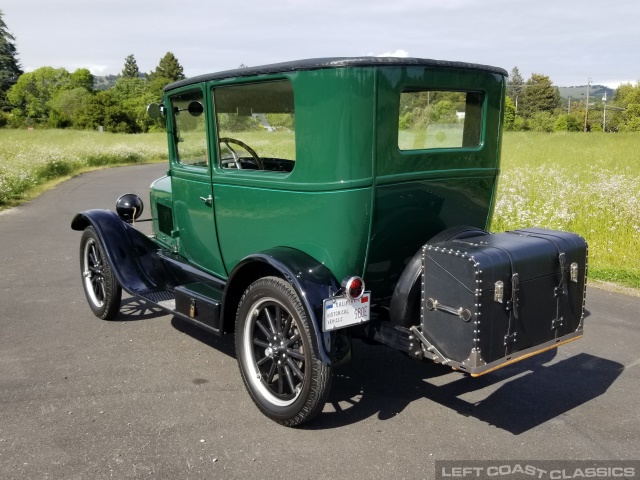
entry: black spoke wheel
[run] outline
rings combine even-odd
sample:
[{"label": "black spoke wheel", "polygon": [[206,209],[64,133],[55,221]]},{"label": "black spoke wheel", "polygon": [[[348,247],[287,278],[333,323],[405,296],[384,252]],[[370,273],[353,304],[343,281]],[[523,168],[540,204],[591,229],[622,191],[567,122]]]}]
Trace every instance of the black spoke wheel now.
[{"label": "black spoke wheel", "polygon": [[122,291],[112,271],[103,247],[93,227],[85,228],[81,239],[80,250],[80,262],[83,288],[90,307],[95,315],[103,319],[112,319],[119,311]]},{"label": "black spoke wheel", "polygon": [[278,277],[266,277],[256,281],[245,291],[238,308],[236,320],[236,349],[239,366],[245,385],[254,402],[263,413],[274,421],[287,426],[299,425],[311,419],[322,410],[330,389],[331,369],[317,358],[313,349],[309,320],[296,292],[289,283]]}]

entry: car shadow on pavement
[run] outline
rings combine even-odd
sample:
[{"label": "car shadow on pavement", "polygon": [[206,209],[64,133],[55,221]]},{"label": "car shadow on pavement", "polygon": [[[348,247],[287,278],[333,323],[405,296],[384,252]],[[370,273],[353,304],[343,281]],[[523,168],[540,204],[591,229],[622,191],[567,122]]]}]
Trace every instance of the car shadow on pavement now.
[{"label": "car shadow on pavement", "polygon": [[195,326],[179,318],[174,316],[171,320],[172,327],[181,332],[201,342],[206,345],[219,351],[235,359],[235,354],[234,335],[228,334],[221,336],[211,333]]},{"label": "car shadow on pavement", "polygon": [[157,307],[152,304],[133,297],[122,298],[119,314],[115,318],[116,320],[132,322],[133,321],[146,320],[168,315],[165,311]]},{"label": "car shadow on pavement", "polygon": [[[305,428],[312,430],[334,428],[358,422],[377,414],[379,420],[391,419],[414,401],[426,399],[468,417],[473,417],[490,425],[518,435],[557,417],[605,393],[623,371],[623,364],[583,353],[549,364],[557,354],[555,349],[478,378],[474,378],[441,365],[415,361],[386,347],[365,345],[354,341],[354,358],[350,363],[334,370],[333,386],[324,412]],[[425,423],[441,408],[430,409],[427,403],[424,413]]]}]

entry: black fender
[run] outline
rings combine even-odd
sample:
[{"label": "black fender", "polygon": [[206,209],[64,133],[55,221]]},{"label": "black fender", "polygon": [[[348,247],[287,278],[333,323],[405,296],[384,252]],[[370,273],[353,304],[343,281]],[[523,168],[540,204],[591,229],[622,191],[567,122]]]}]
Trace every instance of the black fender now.
[{"label": "black fender", "polygon": [[314,337],[312,343],[316,354],[324,364],[332,365],[348,358],[351,352],[350,334],[344,329],[330,332],[323,332],[322,327],[324,307],[323,300],[332,296],[340,289],[340,284],[328,268],[304,252],[288,247],[278,247],[247,256],[241,260],[231,273],[226,284],[222,303],[223,321],[229,330],[229,322],[234,322],[239,301],[246,288],[254,281],[263,276],[274,275],[282,277],[293,286],[305,309],[311,324],[311,330]]},{"label": "black fender", "polygon": [[172,283],[169,274],[154,254],[158,250],[158,246],[145,235],[119,218],[117,214],[109,210],[95,209],[81,212],[75,215],[71,223],[71,228],[80,232],[90,225],[94,228],[105,250],[106,255],[118,282],[124,290],[133,295],[139,295],[154,291],[166,289],[166,285]]},{"label": "black fender", "polygon": [[[397,325],[408,328],[419,323],[419,304],[421,296],[421,280],[423,267],[422,256],[422,249],[419,249],[410,260],[401,275],[397,283],[392,296],[389,309],[389,317],[391,322]],[[433,244],[449,240],[469,238],[484,235],[488,233],[476,227],[464,226],[455,226],[442,231],[431,238],[426,244]]]}]

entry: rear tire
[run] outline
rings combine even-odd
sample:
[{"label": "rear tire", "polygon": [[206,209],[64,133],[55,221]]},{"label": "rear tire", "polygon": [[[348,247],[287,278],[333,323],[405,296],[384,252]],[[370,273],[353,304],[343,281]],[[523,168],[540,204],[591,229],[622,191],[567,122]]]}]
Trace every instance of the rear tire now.
[{"label": "rear tire", "polygon": [[294,288],[286,281],[277,277],[264,277],[251,284],[243,294],[237,311],[235,341],[238,364],[245,385],[253,401],[263,414],[278,423],[287,426],[296,426],[308,421],[322,411],[330,390],[331,376],[331,367],[322,363],[314,352],[310,321]]},{"label": "rear tire", "polygon": [[80,245],[80,263],[83,286],[88,303],[94,314],[101,319],[108,320],[114,318],[120,308],[122,290],[113,273],[102,244],[93,227],[89,226],[83,232]]}]

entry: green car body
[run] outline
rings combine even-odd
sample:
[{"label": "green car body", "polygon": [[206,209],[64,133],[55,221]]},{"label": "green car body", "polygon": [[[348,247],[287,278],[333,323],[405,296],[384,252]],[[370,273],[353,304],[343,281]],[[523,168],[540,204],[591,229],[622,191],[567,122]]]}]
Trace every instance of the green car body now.
[{"label": "green car body", "polygon": [[[182,165],[177,157],[175,117],[167,114],[170,174],[154,183],[150,195],[157,243],[177,252],[202,269],[224,280],[247,255],[275,247],[288,247],[302,251],[327,267],[338,281],[349,275],[361,275],[377,300],[387,301],[407,261],[430,237],[454,225],[469,225],[483,229],[488,228],[499,169],[502,114],[506,75],[498,69],[443,62],[373,61],[350,59],[332,62],[317,62],[319,67],[245,76],[241,70],[210,79],[206,76],[167,86],[164,103],[165,111],[171,112],[171,97],[195,90],[203,92],[209,166]],[[220,168],[218,130],[212,97],[219,89],[251,83],[285,81],[293,86],[295,115],[295,166],[290,173]],[[478,92],[482,95],[480,139],[477,146],[403,151],[398,148],[400,93],[417,90]],[[172,209],[173,231],[163,231],[158,221],[157,203]],[[203,203],[199,198],[211,195],[213,202]]]},{"label": "green car body", "polygon": [[420,331],[420,280],[422,276],[422,247],[428,243],[483,234],[490,224],[499,169],[506,72],[496,67],[421,59],[364,57],[308,60],[227,71],[183,80],[166,86],[162,105],[150,106],[149,114],[165,116],[170,160],[167,175],[152,182],[150,196],[152,235],[147,237],[131,225],[143,209],[140,197],[125,194],[117,203],[118,214],[104,210],[88,210],[75,216],[71,228],[84,231],[79,254],[85,293],[93,313],[106,320],[119,312],[121,289],[215,334],[235,333],[237,356],[244,382],[255,404],[271,419],[288,426],[300,425],[320,412],[329,392],[332,366],[350,359],[352,336],[380,342],[418,358],[434,357]]}]

